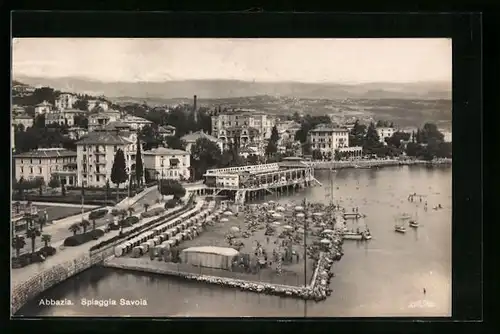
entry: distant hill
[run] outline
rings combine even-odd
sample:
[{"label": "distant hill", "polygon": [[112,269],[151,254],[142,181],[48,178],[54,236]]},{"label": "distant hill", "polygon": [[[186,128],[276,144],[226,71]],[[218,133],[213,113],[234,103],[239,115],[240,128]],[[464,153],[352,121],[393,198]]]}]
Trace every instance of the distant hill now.
[{"label": "distant hill", "polygon": [[286,96],[298,98],[329,99],[418,99],[422,100],[429,99],[451,99],[451,84],[440,82],[425,82],[394,84],[386,83],[353,84],[317,83],[278,82],[274,83],[260,82],[252,82],[232,80],[198,80],[151,82],[116,82],[110,83],[80,78],[69,77],[63,78],[40,78],[24,76],[16,76],[14,80],[34,86],[42,85],[52,87],[59,90],[72,92],[85,93],[92,95],[104,95],[111,98],[124,97],[135,99],[140,98],[172,99],[177,98],[190,98],[196,94],[199,98],[210,99],[230,98],[265,95],[280,97]]}]

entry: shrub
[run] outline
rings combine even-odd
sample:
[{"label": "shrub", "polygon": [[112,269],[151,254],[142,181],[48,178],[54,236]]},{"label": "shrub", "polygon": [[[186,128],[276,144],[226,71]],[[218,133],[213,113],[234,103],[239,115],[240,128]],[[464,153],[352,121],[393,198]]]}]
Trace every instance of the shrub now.
[{"label": "shrub", "polygon": [[64,240],[64,246],[70,246],[68,247],[77,246],[85,243],[96,239],[104,235],[104,231],[97,229],[85,233],[79,234],[72,236],[69,237]]},{"label": "shrub", "polygon": [[141,213],[141,217],[143,218],[147,218],[155,216],[160,214],[166,211],[165,210],[164,208],[155,208],[151,210],[150,211]]},{"label": "shrub", "polygon": [[124,222],[129,223],[132,225],[137,223],[139,222],[139,218],[135,216],[131,216],[126,218],[125,218]]},{"label": "shrub", "polygon": [[172,199],[168,200],[165,204],[165,209],[169,209],[174,208],[177,204],[177,200],[175,199]]},{"label": "shrub", "polygon": [[54,255],[57,251],[57,249],[53,247],[49,246],[48,246],[40,249],[40,251],[45,257]]},{"label": "shrub", "polygon": [[107,226],[108,229],[111,230],[119,230],[120,228],[120,226],[116,223],[109,223]]},{"label": "shrub", "polygon": [[121,213],[120,212],[118,209],[114,208],[111,210],[111,215],[116,216],[117,216]]},{"label": "shrub", "polygon": [[108,213],[108,209],[100,209],[90,212],[89,217],[90,220],[93,220],[98,219],[103,217]]}]

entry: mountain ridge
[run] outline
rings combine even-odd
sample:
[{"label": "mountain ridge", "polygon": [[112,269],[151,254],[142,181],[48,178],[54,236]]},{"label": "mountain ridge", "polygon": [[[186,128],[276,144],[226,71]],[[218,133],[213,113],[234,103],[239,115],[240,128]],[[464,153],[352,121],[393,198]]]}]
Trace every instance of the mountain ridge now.
[{"label": "mountain ridge", "polygon": [[334,83],[275,82],[258,82],[224,79],[190,80],[178,80],[158,82],[105,82],[83,78],[70,77],[60,78],[46,78],[17,75],[13,79],[32,86],[48,86],[61,91],[99,95],[104,95],[111,98],[123,97],[144,98],[190,98],[194,95],[207,99],[242,97],[263,95],[278,96],[287,96],[300,98],[331,99],[361,98],[366,99],[391,98],[396,99],[451,99],[451,84],[444,82],[379,83],[362,83],[356,84]]}]

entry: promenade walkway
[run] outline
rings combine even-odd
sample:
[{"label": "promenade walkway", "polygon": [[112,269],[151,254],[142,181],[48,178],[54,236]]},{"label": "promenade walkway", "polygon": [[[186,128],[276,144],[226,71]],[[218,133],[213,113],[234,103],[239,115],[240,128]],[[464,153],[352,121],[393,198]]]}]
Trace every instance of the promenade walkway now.
[{"label": "promenade walkway", "polygon": [[[12,287],[22,283],[28,280],[35,275],[54,266],[70,261],[83,255],[89,253],[91,247],[98,244],[104,240],[109,239],[118,235],[119,235],[119,230],[111,231],[106,234],[100,239],[91,241],[82,245],[71,247],[66,247],[62,246],[63,240],[55,243],[51,243],[53,247],[57,248],[57,253],[53,256],[48,257],[44,262],[32,264],[22,268],[12,269],[11,276]],[[124,233],[139,226],[145,224],[158,218],[157,216],[146,218],[141,220],[139,224],[123,229]],[[159,203],[151,206],[151,209],[158,207],[163,207],[165,203]],[[143,210],[133,215],[139,215]]]},{"label": "promenade walkway", "polygon": [[[82,222],[82,214],[69,217],[53,224],[49,224],[43,227],[41,234],[51,234],[51,240],[50,245],[58,249],[58,253],[52,257],[48,257],[44,263],[59,256],[59,249],[63,244],[66,238],[73,234],[68,229],[72,224]],[[140,216],[140,213],[144,212],[144,204],[147,203],[151,205],[150,208],[159,207],[163,207],[164,203],[154,204],[155,200],[161,197],[161,195],[156,188],[144,194],[141,198],[135,200],[135,204],[133,204],[134,211],[134,215]],[[111,220],[114,218],[110,213],[104,217],[96,220],[96,228],[104,226]],[[32,252],[31,239],[25,238],[26,245],[20,252],[20,254]],[[44,241],[43,243],[40,236],[35,241],[35,250],[38,250],[44,246]],[[36,267],[37,263],[23,268],[13,269],[13,272],[31,267]],[[89,212],[83,214],[83,218],[88,220]],[[15,250],[11,248],[11,253],[13,257],[15,254]],[[112,207],[107,207],[107,209],[111,211]],[[90,224],[88,231],[93,227]],[[107,233],[106,238],[111,234]]]}]

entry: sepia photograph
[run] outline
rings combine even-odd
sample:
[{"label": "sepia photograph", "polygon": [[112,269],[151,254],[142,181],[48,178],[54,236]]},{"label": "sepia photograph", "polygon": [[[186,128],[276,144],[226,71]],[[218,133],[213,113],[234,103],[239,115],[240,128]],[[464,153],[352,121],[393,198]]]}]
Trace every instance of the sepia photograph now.
[{"label": "sepia photograph", "polygon": [[452,39],[441,38],[22,38],[12,38],[11,129],[11,315],[20,317],[451,317],[452,304]]}]

